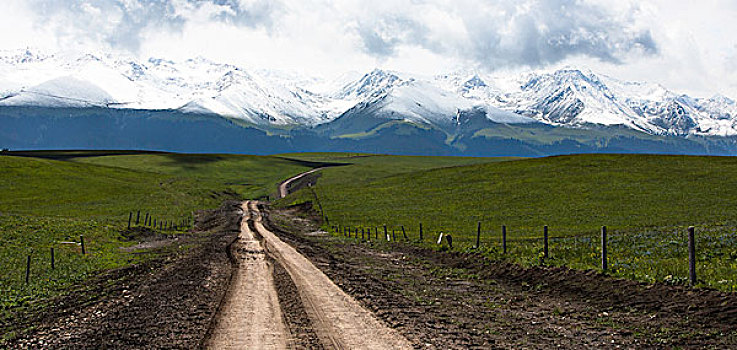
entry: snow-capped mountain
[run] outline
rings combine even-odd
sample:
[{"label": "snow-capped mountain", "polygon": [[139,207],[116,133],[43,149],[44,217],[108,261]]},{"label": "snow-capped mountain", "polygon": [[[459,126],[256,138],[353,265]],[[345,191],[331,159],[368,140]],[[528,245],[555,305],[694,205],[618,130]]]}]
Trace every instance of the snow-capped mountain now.
[{"label": "snow-capped mountain", "polygon": [[231,64],[216,63],[203,58],[175,61],[153,58],[144,60],[107,54],[47,54],[27,50],[0,53],[0,106],[93,107],[156,110],[174,110],[191,113],[220,115],[240,119],[257,126],[312,127],[359,114],[370,114],[374,119],[399,120],[446,129],[459,122],[459,115],[466,111],[484,114],[490,122],[506,124],[540,123],[558,127],[586,128],[597,125],[626,127],[653,135],[706,135],[729,136],[737,135],[737,102],[722,95],[703,100],[676,93],[656,84],[620,81],[614,78],[576,69],[529,73],[519,76],[499,76],[470,71],[423,77],[378,69],[349,79],[341,78],[338,83],[296,74],[264,70],[251,70]]},{"label": "snow-capped mountain", "polygon": [[430,125],[446,125],[452,123],[454,116],[461,110],[469,109],[473,106],[472,102],[455,93],[440,88],[431,81],[417,79],[413,77],[400,77],[400,73],[376,69],[357,80],[345,86],[334,97],[355,102],[355,107],[343,114],[367,107],[371,107],[379,115],[388,119],[399,119],[411,122]]},{"label": "snow-capped mountain", "polygon": [[176,62],[160,59],[151,59],[141,62],[131,58],[89,54],[79,57],[60,55],[39,55],[28,51],[22,54],[6,55],[0,58],[0,105],[9,106],[82,107],[94,106],[116,108],[151,109],[173,109],[201,113],[210,113],[243,119],[256,125],[281,124],[314,124],[325,120],[331,112],[320,108],[323,98],[298,87],[288,87],[249,73],[234,65],[220,64],[202,58]]}]

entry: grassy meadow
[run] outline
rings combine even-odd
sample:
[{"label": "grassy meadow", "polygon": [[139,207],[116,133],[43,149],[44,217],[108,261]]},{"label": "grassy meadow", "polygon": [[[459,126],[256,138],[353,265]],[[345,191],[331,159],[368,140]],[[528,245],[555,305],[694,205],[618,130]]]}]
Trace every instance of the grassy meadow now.
[{"label": "grassy meadow", "polygon": [[[697,228],[698,269],[701,285],[726,290],[737,290],[737,233],[737,158],[645,155],[576,155],[532,159],[510,159],[478,158],[437,160],[408,157],[362,157],[341,160],[355,165],[324,169],[315,189],[330,224],[368,229],[387,225],[390,230],[399,230],[403,226],[412,239],[417,239],[419,224],[423,224],[427,245],[437,237],[438,231],[451,234],[458,249],[469,249],[475,244],[477,223],[482,222],[482,251],[497,258],[511,259],[526,265],[542,263],[542,226],[549,225],[551,258],[543,263],[593,270],[599,266],[599,230],[602,225],[608,226],[610,271],[616,275],[651,282],[684,283],[687,272],[686,227],[693,225]],[[510,253],[502,257],[500,243],[501,225],[507,225]],[[312,199],[312,193],[303,190],[285,199],[283,205]],[[327,160],[317,156],[311,156],[312,161]]]},{"label": "grassy meadow", "polygon": [[[191,217],[195,210],[217,207],[226,198],[256,198],[274,193],[278,182],[293,175],[310,169],[309,164],[271,157],[223,155],[147,154],[96,156],[83,152],[76,154],[66,153],[62,160],[7,156],[0,156],[0,233],[3,243],[0,247],[0,320],[18,307],[35,305],[102,270],[123,266],[147,257],[124,249],[136,243],[125,240],[120,234],[127,226],[129,212],[140,210],[159,219],[176,221]],[[79,235],[84,235],[88,255],[82,256],[78,244],[64,242],[79,242]],[[26,258],[32,256],[30,284],[25,283]],[[50,250],[55,248],[56,270],[50,268]]]},{"label": "grassy meadow", "polygon": [[[478,222],[482,222],[481,252],[493,258],[511,260],[528,266],[542,263],[584,269],[599,268],[599,227],[606,225],[609,231],[610,274],[650,282],[686,284],[687,269],[686,226],[696,226],[700,285],[725,290],[737,290],[737,158],[639,155],[580,155],[530,159],[514,158],[432,157],[392,156],[349,153],[300,153],[272,156],[201,155],[133,152],[45,152],[36,155],[57,159],[0,156],[0,235],[4,243],[0,248],[0,321],[19,307],[32,307],[103,270],[124,266],[150,255],[132,253],[126,248],[135,244],[122,237],[130,211],[147,212],[159,219],[178,220],[190,217],[194,210],[217,207],[224,199],[273,197],[278,181],[325,164],[342,165],[321,169],[315,191],[331,224],[374,230],[386,224],[401,240],[401,226],[415,242],[421,222],[425,232],[423,245],[443,249],[432,243],[440,231],[453,236],[455,249],[472,251]],[[313,193],[305,188],[276,203],[282,205],[314,200]],[[542,225],[550,226],[550,258],[542,262]],[[508,254],[501,254],[500,225],[507,225]],[[29,254],[32,258],[30,283],[25,284],[25,262]],[[79,236],[84,234],[88,255],[80,255]],[[56,253],[56,269],[50,269],[49,249],[53,247]]]}]

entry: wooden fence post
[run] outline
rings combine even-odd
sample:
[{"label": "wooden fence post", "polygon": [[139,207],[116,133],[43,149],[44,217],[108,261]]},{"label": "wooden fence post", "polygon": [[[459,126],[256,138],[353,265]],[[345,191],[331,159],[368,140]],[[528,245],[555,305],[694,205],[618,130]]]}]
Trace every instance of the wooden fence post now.
[{"label": "wooden fence post", "polygon": [[131,228],[132,214],[132,213],[133,212],[129,212],[128,226],[128,230],[132,229]]},{"label": "wooden fence post", "polygon": [[601,231],[601,266],[602,272],[606,272],[608,267],[607,256],[607,230],[606,226],[602,226]]},{"label": "wooden fence post", "polygon": [[406,242],[408,239],[408,237],[406,233],[403,225],[402,224],[401,228],[403,235],[403,236]]},{"label": "wooden fence post", "polygon": [[544,227],[544,244],[543,259],[547,259],[548,257],[548,227],[546,224]]},{"label": "wooden fence post", "polygon": [[390,239],[390,238],[388,234],[387,227],[386,225],[383,225],[384,232],[385,238],[388,242]]},{"label": "wooden fence post", "polygon": [[82,235],[80,235],[81,250],[83,255],[87,254],[86,253],[85,247],[84,236]]},{"label": "wooden fence post", "polygon": [[365,228],[362,227],[361,232],[361,239],[364,240],[365,240]]},{"label": "wooden fence post", "polygon": [[378,242],[378,227],[375,227],[375,238]]},{"label": "wooden fence post", "polygon": [[393,229],[392,232],[392,241],[396,241],[396,236],[395,229]]},{"label": "wooden fence post", "polygon": [[507,233],[506,226],[504,225],[502,225],[502,242],[503,254],[506,254],[507,252]]},{"label": "wooden fence post", "polygon": [[474,248],[478,249],[479,247],[480,249],[480,243],[481,227],[481,223],[479,220],[477,227],[477,231],[476,244]]},{"label": "wooden fence post", "polygon": [[55,258],[54,249],[52,246],[50,249],[51,264],[51,268],[52,270],[55,269]]},{"label": "wooden fence post", "polygon": [[31,259],[31,255],[29,255],[28,254],[27,259],[25,278],[25,283],[27,284],[29,283],[30,273]]},{"label": "wooden fence post", "polygon": [[695,228],[691,225],[688,229],[688,236],[689,240],[688,244],[689,254],[689,273],[690,283],[692,287],[697,283],[696,270],[696,262],[695,239]]},{"label": "wooden fence post", "polygon": [[138,225],[139,225],[140,215],[140,210],[138,210],[137,213],[136,220],[135,224]]},{"label": "wooden fence post", "polygon": [[419,223],[419,239],[421,243],[423,240],[423,228],[422,223]]},{"label": "wooden fence post", "polygon": [[149,226],[149,213],[146,213],[144,222],[144,226]]}]

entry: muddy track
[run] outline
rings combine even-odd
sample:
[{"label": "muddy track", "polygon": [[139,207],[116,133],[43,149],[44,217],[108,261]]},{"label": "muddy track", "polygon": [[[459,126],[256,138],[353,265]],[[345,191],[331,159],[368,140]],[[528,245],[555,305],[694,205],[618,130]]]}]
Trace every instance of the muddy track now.
[{"label": "muddy track", "polygon": [[287,335],[273,278],[273,266],[266,258],[266,254],[262,243],[251,228],[251,220],[248,208],[243,204],[244,218],[241,223],[241,231],[237,240],[231,248],[238,267],[232,280],[223,306],[219,313],[217,324],[213,330],[207,347],[218,349],[241,349],[248,348],[271,349],[287,349]]},{"label": "muddy track", "polygon": [[[241,233],[233,249],[238,263],[236,272],[208,343],[208,347],[217,349],[238,348],[280,349],[293,348],[367,349],[412,349],[412,344],[366,309],[332,282],[328,277],[307,259],[265,227],[261,210],[255,202],[245,202],[243,206],[244,217],[241,226]],[[274,279],[279,280],[280,294]]]},{"label": "muddy track", "polygon": [[232,265],[226,254],[226,248],[237,235],[240,218],[237,203],[227,203],[217,210],[205,211],[197,213],[195,230],[177,241],[178,244],[168,244],[149,252],[158,257],[138,264],[105,272],[84,282],[65,295],[49,301],[50,306],[39,313],[15,315],[12,324],[4,324],[0,330],[5,336],[17,331],[17,337],[0,342],[0,349],[154,349],[169,348],[192,349],[200,347],[222,296],[227,290]]},{"label": "muddy track", "polygon": [[542,267],[525,268],[504,262],[492,261],[471,253],[437,251],[408,244],[353,240],[318,232],[317,218],[308,205],[284,210],[269,210],[269,228],[317,265],[338,285],[417,346],[430,349],[553,348],[711,348],[718,349],[737,348],[737,294],[662,285],[647,285],[616,279],[589,271]]}]

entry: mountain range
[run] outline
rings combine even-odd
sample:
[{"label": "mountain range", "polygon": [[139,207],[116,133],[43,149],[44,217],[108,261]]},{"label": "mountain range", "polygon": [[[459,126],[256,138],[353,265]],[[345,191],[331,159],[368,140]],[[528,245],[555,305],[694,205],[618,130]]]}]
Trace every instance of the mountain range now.
[{"label": "mountain range", "polygon": [[[578,69],[532,72],[514,76],[465,71],[426,76],[376,69],[367,73],[348,74],[333,81],[276,71],[246,69],[201,58],[178,61],[151,58],[146,60],[108,54],[47,54],[29,50],[0,52],[0,119],[5,126],[0,133],[0,145],[11,148],[147,148],[200,152],[213,151],[267,153],[286,151],[361,151],[418,154],[511,155],[540,155],[587,152],[639,152],[705,154],[737,154],[737,103],[728,97],[697,98],[673,92],[658,84],[622,81],[612,77]],[[179,135],[201,141],[181,144],[172,140],[171,130],[179,130]],[[137,130],[126,130],[126,125],[141,124]],[[151,135],[143,135],[141,129],[150,129]],[[229,134],[227,141],[216,135]]]}]

